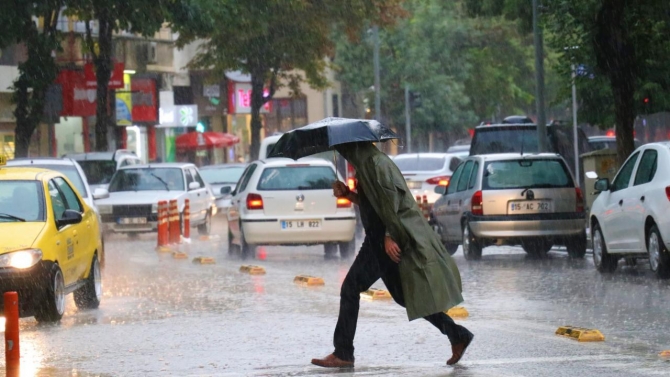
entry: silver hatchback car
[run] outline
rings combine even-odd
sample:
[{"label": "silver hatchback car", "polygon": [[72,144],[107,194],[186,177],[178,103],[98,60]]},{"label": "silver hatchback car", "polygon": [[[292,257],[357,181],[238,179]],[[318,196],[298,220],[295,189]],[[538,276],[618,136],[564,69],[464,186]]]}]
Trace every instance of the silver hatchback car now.
[{"label": "silver hatchback car", "polygon": [[476,260],[481,258],[483,247],[494,245],[521,245],[529,255],[543,256],[555,245],[565,245],[571,257],[582,258],[586,251],[585,213],[581,190],[577,187],[563,158],[555,154],[541,154],[523,155],[516,153],[470,156],[456,169],[447,187],[437,187],[436,190],[444,194],[434,205],[432,215],[435,221],[435,227],[447,249],[452,255],[462,243],[465,259]]}]

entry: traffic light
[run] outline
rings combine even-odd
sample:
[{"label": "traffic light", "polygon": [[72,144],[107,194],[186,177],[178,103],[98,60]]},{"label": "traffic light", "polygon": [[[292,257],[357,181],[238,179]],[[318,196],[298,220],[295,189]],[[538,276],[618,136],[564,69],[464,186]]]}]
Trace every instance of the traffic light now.
[{"label": "traffic light", "polygon": [[421,95],[420,93],[410,91],[410,104],[412,108],[419,108],[422,106]]}]

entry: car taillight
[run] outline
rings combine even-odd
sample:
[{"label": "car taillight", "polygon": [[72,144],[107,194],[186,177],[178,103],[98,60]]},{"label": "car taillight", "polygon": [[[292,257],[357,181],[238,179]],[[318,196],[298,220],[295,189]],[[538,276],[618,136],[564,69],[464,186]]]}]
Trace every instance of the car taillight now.
[{"label": "car taillight", "polygon": [[478,191],[473,194],[473,195],[471,199],[471,211],[472,215],[483,215],[483,200],[482,191]]},{"label": "car taillight", "polygon": [[581,189],[579,188],[575,188],[576,200],[576,212],[580,213],[585,211],[584,210],[584,200]]},{"label": "car taillight", "polygon": [[260,194],[249,193],[246,200],[246,205],[248,210],[259,210],[263,209],[263,200]]},{"label": "car taillight", "polygon": [[670,186],[667,186],[665,190],[666,196],[668,199],[669,201],[670,199]]},{"label": "car taillight", "polygon": [[357,186],[357,182],[355,178],[348,178],[347,183],[347,187],[348,185],[349,190],[353,191],[355,190]]},{"label": "car taillight", "polygon": [[450,176],[437,176],[439,177],[434,177],[427,180],[426,179],[426,183],[433,185],[438,185],[445,186],[449,183]]},{"label": "car taillight", "polygon": [[338,198],[337,201],[337,208],[349,208],[351,207],[351,203],[348,199],[344,198]]}]

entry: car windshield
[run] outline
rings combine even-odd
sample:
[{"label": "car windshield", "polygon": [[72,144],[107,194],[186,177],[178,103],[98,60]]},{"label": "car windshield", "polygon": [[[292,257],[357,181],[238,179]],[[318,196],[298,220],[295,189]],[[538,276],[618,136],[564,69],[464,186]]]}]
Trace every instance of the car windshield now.
[{"label": "car windshield", "polygon": [[31,167],[47,169],[52,170],[59,172],[64,175],[72,182],[79,193],[83,198],[87,198],[88,194],[83,180],[79,172],[74,165],[63,165],[43,164],[35,163],[30,165]]},{"label": "car windshield", "polygon": [[287,167],[278,167],[266,168],[262,174],[257,189],[260,190],[322,190],[331,189],[333,181],[335,180],[335,170],[326,166],[307,166],[293,167],[289,166]]},{"label": "car windshield", "polygon": [[179,168],[139,168],[135,169],[119,169],[112,179],[109,188],[109,192],[134,191],[149,191],[153,190],[160,191],[184,191],[184,182],[182,170]]},{"label": "car windshield", "polygon": [[572,179],[565,165],[562,161],[554,159],[514,159],[516,160],[495,161],[487,162],[484,169],[483,188],[492,190],[501,189],[532,188],[559,188],[572,187],[573,183]]},{"label": "car windshield", "polygon": [[84,171],[86,175],[87,180],[90,185],[109,184],[116,169],[116,162],[111,160],[82,160],[84,161],[77,161]]},{"label": "car windshield", "polygon": [[530,127],[522,126],[520,127],[483,127],[477,129],[473,142],[470,149],[470,155],[475,155],[501,153],[512,153],[516,152],[533,153],[538,151],[538,137],[536,127]]},{"label": "car windshield", "polygon": [[202,177],[206,182],[210,184],[225,183],[237,183],[245,169],[245,166],[234,166],[236,167],[218,168],[213,168],[201,169],[200,173]]},{"label": "car windshield", "polygon": [[393,160],[401,171],[429,171],[440,170],[444,168],[446,159],[445,157],[425,156],[418,155],[414,156],[399,156]]},{"label": "car windshield", "polygon": [[44,221],[44,201],[41,187],[39,181],[15,180],[0,181],[0,223],[5,222],[14,222],[18,221],[37,222]]}]

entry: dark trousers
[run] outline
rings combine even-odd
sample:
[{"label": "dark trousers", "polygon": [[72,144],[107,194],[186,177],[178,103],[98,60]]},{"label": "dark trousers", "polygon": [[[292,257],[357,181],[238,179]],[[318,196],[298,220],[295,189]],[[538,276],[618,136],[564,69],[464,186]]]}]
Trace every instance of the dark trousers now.
[{"label": "dark trousers", "polygon": [[[342,360],[349,361],[354,361],[354,349],[353,342],[356,330],[360,300],[360,293],[366,291],[380,278],[382,279],[396,303],[405,307],[405,303],[401,283],[398,265],[389,258],[385,252],[382,240],[373,241],[367,236],[341,287],[341,296],[339,316],[334,334],[335,355]],[[452,345],[467,341],[472,335],[465,327],[458,325],[445,313],[441,312],[423,317],[446,335]]]}]

